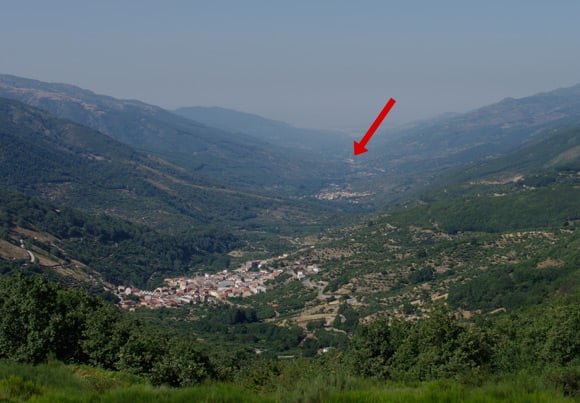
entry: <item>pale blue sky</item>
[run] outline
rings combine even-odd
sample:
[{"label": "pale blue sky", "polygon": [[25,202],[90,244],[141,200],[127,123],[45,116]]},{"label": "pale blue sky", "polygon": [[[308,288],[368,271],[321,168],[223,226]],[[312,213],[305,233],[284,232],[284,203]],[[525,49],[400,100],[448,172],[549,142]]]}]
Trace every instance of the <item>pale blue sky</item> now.
[{"label": "pale blue sky", "polygon": [[392,125],[451,111],[466,111],[510,96],[518,97],[580,83],[580,1],[493,1],[351,1],[274,1],[189,1],[101,0],[95,1],[65,0],[5,0],[0,5],[0,72],[50,81],[65,82],[117,97],[138,99],[169,108],[197,105],[228,107],[286,121],[299,126],[330,128],[367,128],[388,98],[393,97],[399,101],[387,119]]}]

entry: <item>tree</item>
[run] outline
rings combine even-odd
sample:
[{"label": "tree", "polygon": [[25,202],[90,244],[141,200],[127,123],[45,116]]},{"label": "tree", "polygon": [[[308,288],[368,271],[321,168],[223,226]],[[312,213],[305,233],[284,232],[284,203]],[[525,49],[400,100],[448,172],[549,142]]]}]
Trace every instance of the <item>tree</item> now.
[{"label": "tree", "polygon": [[172,338],[168,343],[168,349],[157,361],[153,366],[151,372],[150,377],[153,384],[158,385],[164,384],[177,387],[182,387],[195,385],[214,375],[214,371],[207,356],[196,349],[194,342],[180,338]]},{"label": "tree", "polygon": [[40,277],[27,278],[18,273],[18,275],[0,278],[0,357],[23,362],[38,363],[44,361],[54,345],[56,330],[54,326],[53,317],[56,311],[56,299],[57,291],[56,287]]},{"label": "tree", "polygon": [[119,359],[116,365],[118,369],[127,371],[138,375],[142,375],[150,377],[153,369],[159,361],[167,354],[168,348],[167,338],[161,334],[153,331],[142,332],[133,332],[125,344],[119,349]]},{"label": "tree", "polygon": [[85,329],[82,334],[82,339],[80,343],[83,353],[87,355],[89,364],[99,366],[110,369],[114,369],[119,358],[119,354],[122,346],[126,344],[131,334],[131,325],[124,319],[122,314],[116,307],[100,302],[98,306],[91,312],[91,318],[86,323]]},{"label": "tree", "polygon": [[445,306],[440,306],[433,309],[428,318],[409,325],[409,329],[391,361],[393,373],[397,378],[412,380],[428,380],[451,376],[476,367],[485,365],[490,362],[492,354],[490,337],[483,331],[470,325],[462,324]]},{"label": "tree", "polygon": [[390,374],[389,364],[398,347],[399,339],[399,334],[402,327],[402,323],[390,324],[388,319],[383,318],[368,324],[360,325],[355,332],[352,339],[349,353],[350,361],[355,373],[362,376],[374,376],[382,378],[388,378]]},{"label": "tree", "polygon": [[97,300],[88,296],[86,292],[79,290],[66,290],[60,289],[57,295],[57,305],[56,312],[53,318],[54,325],[56,329],[53,351],[57,359],[66,362],[85,363],[89,360],[86,352],[82,349],[81,344],[87,321],[90,321],[92,312],[98,305]]}]

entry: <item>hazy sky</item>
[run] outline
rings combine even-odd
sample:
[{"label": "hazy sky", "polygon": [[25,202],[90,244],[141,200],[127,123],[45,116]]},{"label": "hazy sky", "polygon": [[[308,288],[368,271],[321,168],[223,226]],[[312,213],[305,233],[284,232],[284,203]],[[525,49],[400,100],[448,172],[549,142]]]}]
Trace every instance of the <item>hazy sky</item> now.
[{"label": "hazy sky", "polygon": [[241,0],[237,1],[55,0],[4,0],[0,12],[0,72],[50,81],[65,82],[117,97],[138,99],[168,108],[197,105],[228,107],[286,121],[299,126],[329,128],[368,127],[388,98],[395,97],[398,102],[386,121],[395,124],[451,111],[466,111],[510,96],[519,97],[580,83],[580,1],[491,0],[485,1],[391,1]]}]

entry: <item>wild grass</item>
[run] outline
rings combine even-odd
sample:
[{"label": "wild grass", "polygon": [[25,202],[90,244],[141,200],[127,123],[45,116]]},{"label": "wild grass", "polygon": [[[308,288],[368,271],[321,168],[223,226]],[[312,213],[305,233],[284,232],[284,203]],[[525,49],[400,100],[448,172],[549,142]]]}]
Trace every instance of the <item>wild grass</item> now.
[{"label": "wild grass", "polygon": [[56,362],[38,365],[20,364],[0,361],[0,401],[15,402],[101,402],[124,403],[129,401],[150,402],[299,402],[307,403],[324,402],[451,402],[473,402],[480,403],[503,402],[556,402],[575,402],[574,397],[565,397],[563,391],[542,381],[542,377],[524,373],[502,377],[454,380],[442,380],[427,382],[407,383],[385,382],[354,377],[345,372],[320,369],[314,373],[300,373],[300,364],[276,380],[278,388],[275,392],[253,390],[233,383],[210,383],[187,388],[154,387],[142,379],[131,375],[83,366],[64,365]]},{"label": "wild grass", "polygon": [[266,394],[256,394],[240,386],[232,384],[215,383],[188,388],[178,389],[166,387],[153,387],[141,378],[121,372],[108,371],[86,366],[66,365],[56,362],[38,365],[22,364],[0,361],[0,401],[17,402],[23,401],[36,402],[117,402],[121,403],[137,401],[142,402],[241,402],[274,402],[274,398]]},{"label": "wild grass", "polygon": [[496,383],[490,382],[478,387],[467,386],[451,381],[440,381],[424,382],[417,385],[405,385],[389,384],[364,390],[357,390],[338,393],[334,392],[325,397],[324,402],[363,402],[426,403],[460,403],[464,402],[483,403],[502,402],[519,403],[540,402],[552,403],[577,401],[572,398],[564,397],[558,390],[540,387],[529,389],[516,382],[507,381]]}]

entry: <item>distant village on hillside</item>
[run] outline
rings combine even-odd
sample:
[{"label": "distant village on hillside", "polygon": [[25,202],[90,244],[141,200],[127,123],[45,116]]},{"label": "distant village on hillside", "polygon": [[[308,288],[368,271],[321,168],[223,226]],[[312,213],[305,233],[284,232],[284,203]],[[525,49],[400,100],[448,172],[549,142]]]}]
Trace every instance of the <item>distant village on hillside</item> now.
[{"label": "distant village on hillside", "polygon": [[199,304],[213,304],[235,297],[247,297],[255,294],[267,292],[268,288],[267,282],[274,280],[283,273],[288,273],[298,281],[305,279],[307,275],[317,273],[321,270],[317,266],[311,265],[307,266],[299,260],[292,262],[288,268],[271,270],[266,268],[276,261],[288,258],[286,254],[274,258],[263,260],[253,260],[245,263],[237,269],[232,271],[224,270],[214,274],[198,274],[192,278],[187,277],[167,278],[163,280],[165,285],[152,290],[141,290],[133,287],[121,285],[117,287],[117,295],[120,300],[119,305],[123,308],[132,310],[139,306],[152,309],[164,307],[170,308],[184,305]]}]

